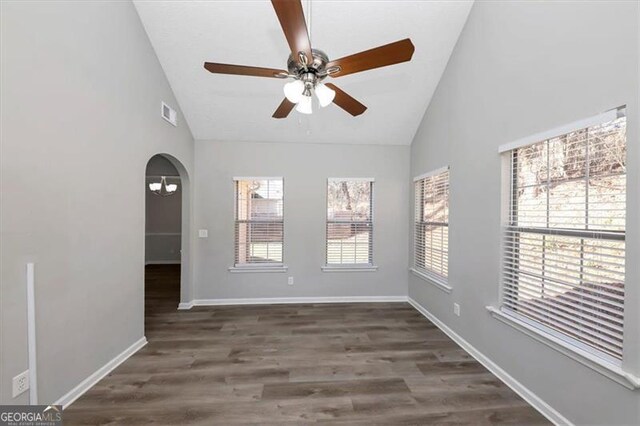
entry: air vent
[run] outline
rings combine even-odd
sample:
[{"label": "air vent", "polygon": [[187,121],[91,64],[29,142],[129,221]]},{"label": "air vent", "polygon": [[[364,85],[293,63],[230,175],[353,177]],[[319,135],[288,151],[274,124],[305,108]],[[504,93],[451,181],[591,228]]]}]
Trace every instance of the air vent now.
[{"label": "air vent", "polygon": [[177,116],[176,111],[169,107],[166,103],[162,102],[161,105],[161,114],[162,118],[163,118],[174,126],[177,126]]}]

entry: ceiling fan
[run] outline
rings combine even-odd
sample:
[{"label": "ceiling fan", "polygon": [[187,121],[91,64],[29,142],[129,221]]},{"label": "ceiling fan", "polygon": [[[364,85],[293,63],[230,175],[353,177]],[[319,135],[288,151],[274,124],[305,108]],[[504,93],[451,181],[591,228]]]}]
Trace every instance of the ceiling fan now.
[{"label": "ceiling fan", "polygon": [[213,73],[242,75],[286,79],[293,79],[284,86],[285,98],[273,114],[273,118],[286,118],[293,108],[304,114],[312,114],[312,96],[314,92],[321,106],[327,106],[332,102],[352,115],[357,116],[363,113],[367,107],[331,83],[322,83],[327,76],[334,78],[408,61],[412,58],[415,48],[409,38],[330,61],[327,54],[320,50],[311,47],[309,36],[301,2],[300,0],[271,0],[273,6],[291,50],[287,64],[287,70],[206,62],[203,67]]}]

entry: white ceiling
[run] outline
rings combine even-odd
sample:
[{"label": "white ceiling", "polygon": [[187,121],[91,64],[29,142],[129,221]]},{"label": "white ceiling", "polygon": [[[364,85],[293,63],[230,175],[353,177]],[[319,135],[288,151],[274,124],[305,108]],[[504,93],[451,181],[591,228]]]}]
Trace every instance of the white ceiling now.
[{"label": "white ceiling", "polygon": [[[231,140],[271,142],[375,144],[410,145],[465,22],[473,1],[328,1],[314,0],[311,4],[311,45],[324,51],[333,59],[409,37],[416,48],[412,61],[329,80],[367,106],[369,110],[357,117],[353,117],[333,104],[325,108],[316,107],[313,114],[308,116],[292,111],[288,118],[279,120],[270,117],[283,99],[282,85],[286,82],[279,79],[213,74],[202,68],[205,61],[286,69],[288,46],[270,1],[134,1],[140,17],[194,136],[198,140]],[[305,13],[309,10],[308,0],[302,0]]]}]

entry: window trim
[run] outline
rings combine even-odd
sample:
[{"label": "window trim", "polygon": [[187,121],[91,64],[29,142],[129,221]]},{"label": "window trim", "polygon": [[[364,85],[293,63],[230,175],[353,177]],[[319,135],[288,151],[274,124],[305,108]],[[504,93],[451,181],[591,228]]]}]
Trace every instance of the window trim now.
[{"label": "window trim", "polygon": [[611,109],[591,117],[580,120],[545,131],[541,132],[521,138],[509,143],[503,144],[498,147],[498,153],[502,154],[520,148],[542,141],[550,139],[569,133],[611,121],[626,115],[626,105]]},{"label": "window trim", "polygon": [[360,264],[344,264],[340,265],[336,264],[332,264],[328,265],[325,265],[321,267],[322,272],[375,272],[378,270],[378,266],[374,265]]},{"label": "window trim", "polygon": [[418,268],[412,267],[408,269],[412,274],[418,277],[426,282],[431,284],[438,288],[446,293],[451,293],[453,289],[448,283],[448,280],[443,279],[444,277],[438,275],[430,271],[424,270]]},{"label": "window trim", "polygon": [[[414,275],[442,290],[447,293],[451,293],[453,289],[449,284],[448,276],[444,276],[430,270],[416,266],[416,233],[415,229],[418,222],[417,222],[415,214],[416,206],[414,205],[413,228],[413,258],[412,265],[409,269]],[[414,197],[414,203],[416,198],[415,189],[416,183],[426,178],[447,172],[449,173],[449,187],[450,185],[450,166],[447,165],[417,176],[413,178]],[[441,226],[449,228],[448,216],[446,224],[441,223]],[[439,224],[432,222],[424,222],[425,225],[432,224]],[[448,235],[447,238],[447,258],[449,253],[448,248]],[[448,258],[447,260],[447,272],[448,270]]]},{"label": "window trim", "polygon": [[412,179],[414,183],[420,180],[445,172],[449,171],[450,173],[450,166],[444,166],[439,168],[423,174],[417,176]]},{"label": "window trim", "polygon": [[236,263],[236,253],[238,241],[234,231],[233,254],[233,265],[227,268],[230,273],[246,273],[275,272],[288,272],[288,266],[284,263],[285,253],[284,222],[285,224],[284,197],[284,176],[273,176],[269,177],[261,176],[232,176],[234,204],[234,218],[233,216],[234,230],[239,222],[253,222],[248,220],[238,220],[238,199],[237,182],[245,180],[281,180],[283,193],[282,200],[283,204],[282,221],[283,237],[282,246],[282,262],[260,262]]},{"label": "window trim", "polygon": [[[325,228],[325,244],[324,263],[321,269],[324,272],[376,272],[378,268],[374,262],[374,201],[375,193],[374,188],[375,178],[351,177],[330,177],[326,179]],[[346,264],[328,263],[328,234],[327,227],[329,223],[356,223],[354,222],[329,221],[328,214],[329,197],[328,186],[329,182],[344,182],[342,181],[362,182],[370,184],[370,220],[366,222],[357,222],[359,223],[370,224],[370,241],[369,246],[370,250],[369,257],[369,263],[354,263]]]},{"label": "window trim", "polygon": [[494,306],[486,306],[487,311],[491,314],[492,317],[532,338],[537,341],[555,350],[597,372],[631,390],[640,389],[640,378],[624,370],[622,364],[609,362],[604,358],[580,347],[568,342],[566,338],[559,333],[551,333],[544,331],[524,320],[522,316],[508,312]]},{"label": "window trim", "polygon": [[232,273],[279,273],[277,272],[283,273],[288,271],[288,266],[284,264],[272,264],[272,266],[267,266],[270,264],[241,264],[243,265],[233,266],[228,268],[228,271]]},{"label": "window trim", "polygon": [[367,178],[368,177],[329,177],[328,179],[327,177],[327,182],[340,182],[345,181],[364,182],[375,182],[375,178],[371,177]]}]

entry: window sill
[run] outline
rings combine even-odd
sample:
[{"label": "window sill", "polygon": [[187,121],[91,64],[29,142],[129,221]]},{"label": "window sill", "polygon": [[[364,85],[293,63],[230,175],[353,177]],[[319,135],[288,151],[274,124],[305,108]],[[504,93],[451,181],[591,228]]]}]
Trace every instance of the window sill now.
[{"label": "window sill", "polygon": [[608,362],[589,352],[573,345],[557,337],[538,329],[515,316],[504,312],[498,308],[491,306],[487,306],[486,308],[494,318],[518,330],[549,347],[590,368],[610,379],[627,388],[633,390],[640,388],[640,378],[630,373],[626,372],[618,365]]},{"label": "window sill", "polygon": [[323,272],[374,272],[378,270],[378,266],[372,265],[347,265],[343,266],[333,265],[326,265],[321,267]]},{"label": "window sill", "polygon": [[447,282],[438,277],[432,275],[416,269],[411,267],[410,270],[414,275],[431,284],[438,288],[446,293],[451,293],[453,289],[447,283]]},{"label": "window sill", "polygon": [[231,273],[283,273],[288,271],[288,266],[284,265],[279,265],[277,266],[239,266],[229,267],[228,270]]}]

